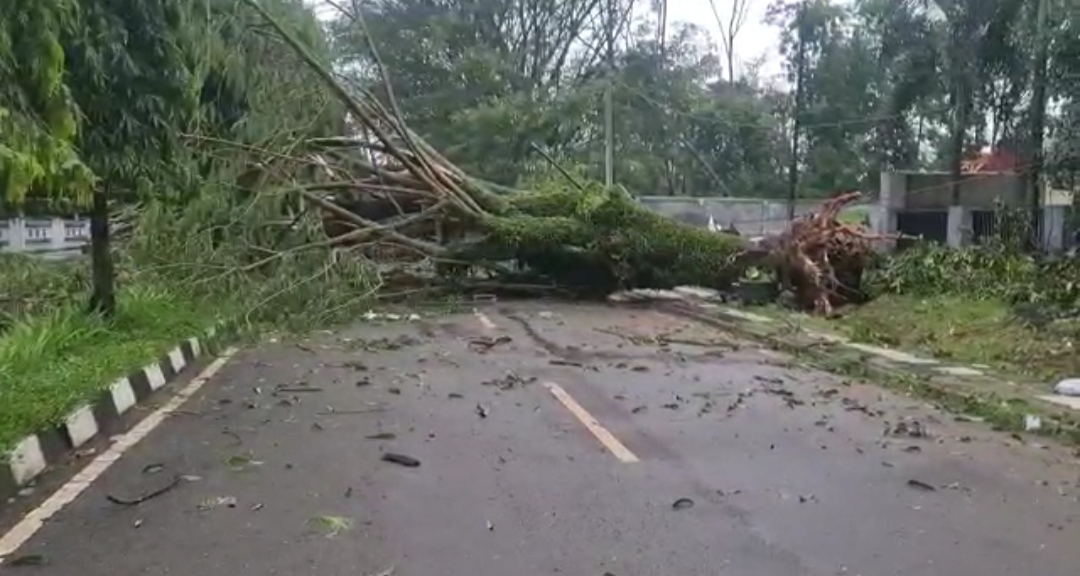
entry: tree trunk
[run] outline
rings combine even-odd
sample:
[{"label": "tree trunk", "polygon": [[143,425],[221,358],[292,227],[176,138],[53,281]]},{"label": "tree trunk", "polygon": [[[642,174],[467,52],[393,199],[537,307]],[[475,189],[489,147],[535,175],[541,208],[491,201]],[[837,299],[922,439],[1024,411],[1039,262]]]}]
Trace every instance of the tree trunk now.
[{"label": "tree trunk", "polygon": [[98,186],[93,194],[90,218],[90,229],[92,280],[93,290],[89,305],[89,309],[106,317],[114,317],[116,310],[114,268],[111,251],[108,204],[108,193]]},{"label": "tree trunk", "polygon": [[952,102],[953,106],[953,121],[951,129],[950,154],[950,206],[959,206],[962,174],[961,169],[963,160],[967,123],[967,108],[966,81],[961,74],[957,74],[954,81]]},{"label": "tree trunk", "polygon": [[1042,243],[1041,194],[1044,156],[1043,152],[1044,142],[1047,93],[1047,66],[1049,54],[1049,40],[1046,33],[1047,21],[1048,0],[1039,0],[1037,18],[1037,43],[1032,82],[1032,113],[1031,118],[1029,190],[1031,228],[1034,247],[1041,247]]},{"label": "tree trunk", "polygon": [[805,57],[806,44],[804,31],[805,3],[802,4],[798,17],[798,38],[796,76],[796,87],[793,108],[793,117],[791,141],[791,155],[788,174],[788,204],[787,209],[789,221],[795,219],[795,207],[797,199],[799,154],[799,142],[802,110],[804,95]]}]

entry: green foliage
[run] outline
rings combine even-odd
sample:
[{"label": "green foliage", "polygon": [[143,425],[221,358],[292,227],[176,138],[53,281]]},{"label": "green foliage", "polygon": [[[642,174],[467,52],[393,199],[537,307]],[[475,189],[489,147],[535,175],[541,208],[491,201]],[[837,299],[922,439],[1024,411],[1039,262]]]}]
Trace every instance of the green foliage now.
[{"label": "green foliage", "polygon": [[39,314],[22,318],[0,334],[0,407],[0,454],[5,454],[12,445],[27,434],[58,423],[75,408],[95,398],[120,376],[150,361],[178,342],[213,326],[217,319],[204,302],[189,298],[175,286],[156,286],[142,284],[128,287],[120,294],[121,306],[119,315],[111,321],[84,315],[82,303],[68,303]]},{"label": "green foliage", "polygon": [[[253,324],[299,327],[340,319],[368,306],[379,277],[363,262],[337,266],[328,250],[294,250],[319,240],[321,233],[307,218],[297,231],[280,223],[297,201],[256,189],[239,192],[233,183],[252,163],[268,157],[287,157],[297,137],[339,135],[344,132],[344,114],[312,76],[248,8],[235,0],[93,0],[77,3],[62,0],[16,0],[0,3],[0,160],[0,194],[12,209],[54,200],[83,205],[99,182],[134,233],[115,247],[120,308],[112,321],[83,314],[90,275],[85,261],[57,264],[5,255],[0,261],[0,367],[0,446],[55,421],[111,381],[224,316]],[[316,54],[329,54],[318,23],[300,0],[265,0],[269,10],[297,29]]]},{"label": "green foliage", "polygon": [[77,3],[66,0],[9,0],[0,5],[0,77],[5,79],[0,88],[0,205],[20,205],[30,193],[52,199],[67,198],[85,204],[95,180],[93,174],[80,160],[76,152],[78,109],[71,97],[66,77],[70,70],[62,42],[64,32],[81,26],[81,12]]},{"label": "green foliage", "polygon": [[1018,285],[1026,284],[1037,273],[1038,265],[1031,256],[999,249],[995,247],[980,246],[963,249],[952,249],[933,243],[921,243],[885,259],[880,267],[873,270],[867,281],[880,293],[919,295],[926,296],[940,294],[968,294],[974,298],[993,298],[1010,296]]},{"label": "green foliage", "polygon": [[742,247],[737,238],[687,226],[657,214],[640,205],[622,188],[609,189],[594,181],[584,180],[581,188],[567,182],[564,176],[552,173],[546,180],[538,177],[531,179],[532,191],[509,197],[507,212],[482,222],[489,234],[487,240],[464,257],[484,256],[488,260],[516,260],[530,272],[543,278],[593,295],[605,295],[616,289],[641,287],[666,288],[682,285],[727,287],[742,274],[734,259]]},{"label": "green foliage", "polygon": [[121,265],[131,271],[132,281],[185,286],[201,301],[214,302],[230,309],[238,322],[257,326],[286,325],[296,328],[309,328],[347,318],[368,306],[379,283],[378,274],[368,262],[353,258],[337,261],[329,249],[313,250],[309,247],[324,237],[319,220],[301,219],[297,228],[282,225],[283,204],[291,202],[284,191],[265,191],[240,200],[227,183],[201,181],[199,193],[182,206],[155,200],[140,208],[133,236]]},{"label": "green foliage", "polygon": [[[192,26],[198,35],[198,41],[192,44],[189,55],[202,79],[199,95],[203,119],[198,129],[206,135],[247,143],[283,144],[298,136],[339,135],[345,130],[343,109],[289,47],[277,37],[267,33],[261,17],[238,0],[211,0],[208,10],[196,11],[192,17]],[[270,0],[261,3],[274,17],[289,24],[301,41],[326,64],[330,65],[329,47],[314,14],[299,0]]]},{"label": "green foliage", "polygon": [[[615,171],[617,180],[635,193],[782,197],[787,194],[793,118],[799,113],[798,195],[823,198],[841,189],[875,190],[880,169],[947,169],[954,156],[949,128],[954,108],[950,92],[963,82],[968,120],[963,128],[965,151],[1002,141],[1022,152],[1030,127],[1035,2],[1012,1],[900,2],[889,0],[774,2],[769,17],[781,36],[781,52],[789,86],[781,88],[759,75],[749,53],[736,54],[746,65],[734,74],[719,69],[715,43],[698,27],[670,21],[667,32],[659,35],[654,14],[642,14],[618,33],[614,72],[609,73],[603,61],[602,31],[570,16],[581,13],[603,26],[607,7],[586,1],[506,0],[484,4],[469,0],[379,0],[365,5],[372,39],[388,67],[395,92],[412,127],[469,172],[502,183],[511,183],[539,158],[530,145],[537,142],[561,162],[588,165],[590,177],[600,178],[605,156],[601,91],[612,85],[615,117]],[[1070,10],[1069,0],[1051,0],[1051,51],[1049,96],[1063,105],[1051,107],[1048,171],[1058,186],[1075,186],[1079,173],[1076,93],[1080,95],[1077,10]],[[365,37],[347,17],[332,22],[335,49],[343,72],[359,83],[375,83]],[[804,97],[795,110],[793,87],[800,35],[805,45]]]},{"label": "green foliage", "polygon": [[1080,262],[1072,258],[1041,259],[994,243],[962,249],[952,249],[933,244],[921,244],[885,259],[881,265],[870,272],[867,282],[877,294],[895,294],[927,297],[945,295],[954,295],[977,299],[995,299],[1018,305],[1034,305],[1052,315],[1074,315],[1080,313]]},{"label": "green foliage", "polygon": [[89,287],[89,274],[84,262],[54,261],[21,254],[0,254],[0,321],[0,333],[13,324],[25,318],[47,313],[73,304]]}]

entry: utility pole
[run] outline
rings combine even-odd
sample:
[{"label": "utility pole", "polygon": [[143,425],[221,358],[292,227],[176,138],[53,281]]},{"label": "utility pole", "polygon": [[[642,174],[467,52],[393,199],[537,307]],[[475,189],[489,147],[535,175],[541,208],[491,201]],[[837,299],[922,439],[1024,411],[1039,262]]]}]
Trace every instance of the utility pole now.
[{"label": "utility pole", "polygon": [[799,177],[798,171],[799,155],[799,138],[801,130],[801,119],[804,94],[805,58],[805,38],[804,29],[806,2],[804,1],[800,6],[796,21],[797,31],[796,78],[795,99],[793,105],[793,120],[791,140],[791,155],[789,167],[788,198],[788,221],[794,221]]},{"label": "utility pole", "polygon": [[1040,221],[1044,151],[1044,140],[1046,108],[1046,92],[1049,43],[1047,31],[1049,0],[1038,0],[1037,5],[1036,34],[1036,48],[1032,82],[1031,149],[1029,180],[1029,187],[1032,231],[1036,234],[1034,246],[1041,246],[1042,238],[1046,236],[1039,226]]},{"label": "utility pole", "polygon": [[666,34],[668,7],[668,0],[658,0],[657,6],[658,12],[657,39],[661,54],[663,56],[666,52]]},{"label": "utility pole", "polygon": [[605,185],[611,187],[614,183],[614,138],[613,115],[613,85],[615,78],[615,29],[617,0],[608,0],[607,7],[606,38],[606,46],[607,50],[606,59],[608,76],[604,96],[605,157]]}]

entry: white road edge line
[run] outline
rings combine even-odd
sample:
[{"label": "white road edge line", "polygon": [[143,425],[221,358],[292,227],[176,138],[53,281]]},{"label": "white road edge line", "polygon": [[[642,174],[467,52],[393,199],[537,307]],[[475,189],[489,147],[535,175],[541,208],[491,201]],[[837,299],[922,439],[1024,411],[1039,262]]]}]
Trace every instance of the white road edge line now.
[{"label": "white road edge line", "polygon": [[559,385],[553,382],[545,382],[544,385],[554,397],[570,411],[600,442],[610,452],[623,463],[636,463],[641,460],[624,445]]},{"label": "white road edge line", "polygon": [[107,450],[94,459],[39,506],[30,512],[16,525],[0,539],[0,565],[26,542],[53,516],[73,501],[129,449],[144,438],[208,382],[231,358],[239,349],[235,347],[230,347],[202,371],[184,388],[162,406],[115,440]]}]

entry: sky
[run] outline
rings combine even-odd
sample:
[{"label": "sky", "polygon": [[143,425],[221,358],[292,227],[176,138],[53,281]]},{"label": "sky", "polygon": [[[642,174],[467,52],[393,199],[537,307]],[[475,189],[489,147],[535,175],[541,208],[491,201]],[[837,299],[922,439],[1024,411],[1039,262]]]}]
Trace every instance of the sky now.
[{"label": "sky", "polygon": [[[737,66],[763,56],[766,58],[761,72],[762,80],[770,80],[782,75],[782,66],[779,51],[779,35],[776,29],[763,22],[768,5],[773,0],[746,0],[748,4],[745,22],[736,37],[735,53]],[[709,0],[668,0],[668,21],[669,30],[676,22],[686,22],[695,24],[705,29],[711,37],[716,50],[720,52],[720,39],[719,28],[711,8]],[[327,17],[335,11],[330,5],[320,0],[310,0],[315,6],[317,14],[321,17]],[[732,0],[714,0],[721,17],[726,22],[730,15]],[[637,4],[646,10],[649,3],[643,0],[638,0]]]},{"label": "sky", "polygon": [[[735,40],[736,67],[741,70],[741,66],[764,55],[765,59],[761,72],[763,79],[769,79],[782,74],[782,64],[779,48],[780,39],[777,29],[763,22],[770,0],[745,0],[748,2],[746,19]],[[689,22],[702,27],[709,33],[717,49],[721,54],[719,28],[709,0],[668,0],[668,13],[669,27],[676,22]],[[732,6],[732,0],[714,0],[721,19],[726,23],[730,17]]]}]

